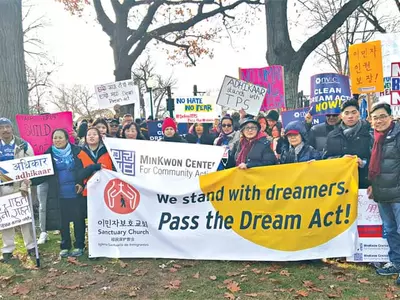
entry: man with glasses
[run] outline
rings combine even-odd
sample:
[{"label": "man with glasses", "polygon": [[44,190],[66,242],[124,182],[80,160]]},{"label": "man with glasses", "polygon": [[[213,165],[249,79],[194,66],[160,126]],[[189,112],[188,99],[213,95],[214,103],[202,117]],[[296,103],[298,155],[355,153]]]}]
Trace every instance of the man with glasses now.
[{"label": "man with glasses", "polygon": [[390,262],[381,268],[377,269],[377,273],[384,276],[399,275],[395,283],[400,284],[400,188],[399,184],[400,172],[400,124],[393,121],[390,105],[386,103],[376,103],[372,108],[370,114],[372,124],[374,128],[374,142],[371,155],[368,174],[372,185],[368,189],[368,195],[378,203],[379,210],[387,236],[387,240],[389,245],[389,256]]},{"label": "man with glasses", "polygon": [[308,137],[309,143],[310,147],[311,146],[318,151],[322,152],[323,151],[326,144],[328,134],[332,131],[339,122],[340,118],[339,119],[339,114],[326,114],[326,120],[325,122],[321,124],[315,125],[310,129]]},{"label": "man with glasses", "polygon": [[344,156],[358,156],[359,176],[359,188],[365,189],[369,186],[368,175],[368,164],[370,157],[370,147],[372,143],[372,137],[370,133],[370,126],[368,122],[360,119],[360,114],[358,101],[354,99],[342,103],[341,110],[341,123],[332,130],[328,135],[325,150],[324,158],[336,158]]}]

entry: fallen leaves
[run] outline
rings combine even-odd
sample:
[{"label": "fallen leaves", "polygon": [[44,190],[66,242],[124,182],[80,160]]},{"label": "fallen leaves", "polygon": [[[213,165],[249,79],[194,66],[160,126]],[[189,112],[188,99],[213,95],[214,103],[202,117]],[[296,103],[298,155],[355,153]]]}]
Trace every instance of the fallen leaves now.
[{"label": "fallen leaves", "polygon": [[358,284],[359,283],[366,284],[372,284],[369,280],[368,278],[361,278],[357,279]]},{"label": "fallen leaves", "polygon": [[77,258],[73,257],[68,257],[67,260],[67,262],[73,265],[79,266],[82,267],[88,266],[88,264],[82,263],[77,260]]},{"label": "fallen leaves", "polygon": [[324,275],[319,275],[318,278],[320,280],[325,280],[326,279]]},{"label": "fallen leaves", "polygon": [[192,277],[196,279],[199,279],[200,277],[200,273],[198,272],[196,273],[195,273]]},{"label": "fallen leaves", "polygon": [[327,297],[331,299],[336,298],[341,298],[341,296],[337,294],[329,293],[328,292]]},{"label": "fallen leaves", "polygon": [[107,267],[105,267],[101,265],[97,265],[93,267],[93,271],[96,273],[103,274],[107,271]]},{"label": "fallen leaves", "polygon": [[172,268],[169,269],[169,272],[174,273],[178,271],[178,269],[172,267]]},{"label": "fallen leaves", "polygon": [[227,276],[232,277],[237,276],[241,274],[241,272],[227,272]]},{"label": "fallen leaves", "polygon": [[74,284],[76,285],[67,286],[61,285],[57,285],[55,286],[59,289],[68,290],[76,290],[81,288],[82,287],[78,284]]},{"label": "fallen leaves", "polygon": [[292,274],[287,271],[289,270],[282,270],[279,274],[282,276],[284,276],[288,277]]},{"label": "fallen leaves", "polygon": [[245,294],[245,296],[254,298],[258,297],[258,294],[256,293],[247,293],[249,294]]},{"label": "fallen leaves", "polygon": [[235,296],[233,294],[225,292],[227,293],[224,294],[224,298],[231,300],[235,300]]},{"label": "fallen leaves", "polygon": [[15,295],[22,295],[22,296],[26,295],[30,293],[30,289],[23,285],[18,285],[12,290],[12,294]]},{"label": "fallen leaves", "polygon": [[143,276],[147,274],[148,272],[148,270],[134,269],[132,272],[133,274],[139,276]]},{"label": "fallen leaves", "polygon": [[181,281],[179,280],[172,280],[174,281],[170,281],[168,285],[164,286],[165,289],[179,289],[181,284]]},{"label": "fallen leaves", "polygon": [[229,291],[233,293],[241,291],[241,289],[238,283],[234,281],[233,281],[229,283],[228,284],[226,287]]},{"label": "fallen leaves", "polygon": [[125,268],[129,265],[121,260],[119,260],[119,264],[121,268]]},{"label": "fallen leaves", "polygon": [[209,279],[213,281],[214,281],[218,278],[216,276],[212,275],[213,276],[209,276]]},{"label": "fallen leaves", "polygon": [[301,297],[307,297],[309,296],[309,292],[308,292],[304,290],[299,290],[297,291],[296,292],[296,296]]}]

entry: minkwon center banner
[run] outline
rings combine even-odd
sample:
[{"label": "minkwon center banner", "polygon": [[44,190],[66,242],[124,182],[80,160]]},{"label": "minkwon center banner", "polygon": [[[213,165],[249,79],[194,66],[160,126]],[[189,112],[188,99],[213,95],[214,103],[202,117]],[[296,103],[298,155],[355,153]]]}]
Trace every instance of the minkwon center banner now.
[{"label": "minkwon center banner", "polygon": [[[212,173],[183,182],[178,182],[167,179],[152,185],[148,178],[127,176],[107,170],[102,170],[94,175],[88,183],[89,195],[88,203],[89,225],[89,257],[131,258],[165,258],[188,259],[288,261],[336,257],[346,257],[354,255],[357,232],[358,172],[356,158],[341,158],[331,160],[263,167],[246,170],[232,169]],[[264,175],[280,173],[280,177]]]}]

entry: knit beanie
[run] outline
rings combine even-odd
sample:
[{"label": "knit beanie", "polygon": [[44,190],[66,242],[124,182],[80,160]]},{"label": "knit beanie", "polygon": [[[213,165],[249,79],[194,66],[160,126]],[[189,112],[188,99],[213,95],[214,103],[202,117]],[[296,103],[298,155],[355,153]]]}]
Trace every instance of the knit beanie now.
[{"label": "knit beanie", "polygon": [[176,132],[177,130],[177,126],[175,122],[172,118],[166,117],[162,125],[162,131],[164,134],[165,129],[169,127],[172,127]]},{"label": "knit beanie", "polygon": [[268,119],[276,121],[278,121],[279,117],[279,113],[275,110],[270,110],[266,116],[267,121]]},{"label": "knit beanie", "polygon": [[4,118],[0,118],[0,127],[1,125],[5,126],[3,125],[8,125],[12,126],[12,124],[10,120],[6,118],[2,117]]}]

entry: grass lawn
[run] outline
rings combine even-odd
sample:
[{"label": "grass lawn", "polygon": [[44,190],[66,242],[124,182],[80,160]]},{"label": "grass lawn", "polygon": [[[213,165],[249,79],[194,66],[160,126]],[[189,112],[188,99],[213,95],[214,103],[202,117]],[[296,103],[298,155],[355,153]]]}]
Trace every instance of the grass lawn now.
[{"label": "grass lawn", "polygon": [[310,264],[302,263],[245,262],[172,260],[164,259],[105,259],[89,260],[86,255],[78,259],[58,259],[60,235],[50,235],[50,242],[40,247],[42,268],[38,269],[34,268],[34,262],[26,257],[21,236],[18,235],[16,258],[8,264],[0,264],[0,299],[101,299],[250,299],[297,299],[301,298],[314,299],[395,299],[400,292],[394,284],[395,277],[378,277],[373,268],[365,264],[352,264],[335,262]]}]

